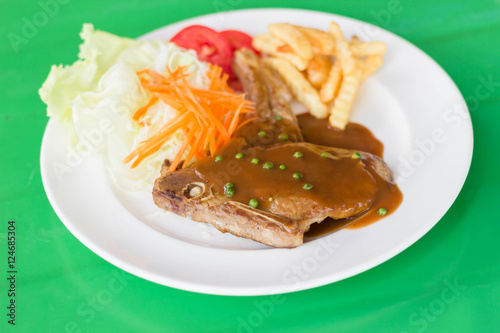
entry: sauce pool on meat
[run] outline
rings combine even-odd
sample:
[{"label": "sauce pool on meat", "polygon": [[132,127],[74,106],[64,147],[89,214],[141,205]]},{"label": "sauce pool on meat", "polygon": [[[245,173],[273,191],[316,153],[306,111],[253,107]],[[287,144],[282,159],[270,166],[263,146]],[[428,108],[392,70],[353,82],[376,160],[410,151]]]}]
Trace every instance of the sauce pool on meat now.
[{"label": "sauce pool on meat", "polygon": [[305,113],[297,116],[300,128],[305,141],[324,146],[343,148],[368,152],[380,157],[383,157],[384,146],[371,132],[368,128],[360,124],[354,123],[348,123],[344,130],[340,130],[335,128],[330,125],[327,119],[319,119],[308,113]]},{"label": "sauce pool on meat", "polygon": [[[215,191],[227,194],[226,184],[231,184],[231,199],[245,204],[254,199],[259,208],[268,211],[285,211],[294,207],[279,207],[280,203],[275,199],[285,196],[297,196],[296,200],[308,200],[324,207],[336,207],[333,209],[360,212],[345,218],[334,219],[329,217],[319,223],[313,223],[303,237],[310,240],[343,228],[357,229],[368,225],[384,217],[377,213],[380,208],[386,209],[386,216],[394,212],[403,199],[399,187],[376,172],[366,172],[362,170],[377,170],[372,160],[365,160],[362,154],[366,152],[382,158],[384,145],[363,125],[350,122],[343,131],[331,127],[326,119],[318,119],[307,113],[297,117],[304,141],[316,145],[311,147],[326,147],[350,149],[344,153],[336,153],[329,158],[321,157],[322,151],[310,150],[303,146],[300,158],[293,156],[297,149],[292,145],[272,144],[266,147],[261,147],[240,139],[235,139],[221,151],[215,159],[209,158],[201,161],[194,167],[197,173],[214,185]],[[279,142],[279,133],[286,132],[287,128],[276,125],[272,128],[270,124],[263,123],[259,125],[250,124],[240,130],[239,135],[264,141],[269,137]],[[352,151],[360,151],[361,163],[352,157]],[[309,191],[302,188],[306,184],[313,186],[313,190]],[[266,162],[271,167],[265,168]]]},{"label": "sauce pool on meat", "polygon": [[[316,144],[325,146],[343,148],[368,152],[383,158],[384,146],[372,133],[369,129],[360,124],[354,123],[349,123],[343,131],[331,127],[327,119],[318,119],[307,113],[296,116],[305,141]],[[358,229],[369,225],[394,212],[402,202],[402,194],[397,185],[382,183],[381,193],[370,209],[358,215],[343,219],[336,220],[329,218],[320,223],[312,224],[308,232],[305,233],[305,239],[311,240],[344,228],[349,229]],[[377,213],[379,208],[385,208],[387,212],[385,216],[381,216]]]},{"label": "sauce pool on meat", "polygon": [[[194,166],[196,172],[211,184],[216,192],[225,193],[228,185],[235,190],[231,195],[231,200],[247,204],[252,199],[257,200],[259,209],[274,213],[282,213],[296,211],[296,215],[303,216],[302,203],[309,202],[314,206],[314,210],[323,210],[340,218],[354,215],[365,211],[386,181],[381,177],[377,178],[372,176],[379,165],[377,160],[372,159],[366,153],[361,153],[361,159],[352,158],[352,152],[348,150],[337,150],[305,143],[294,143],[265,147],[241,147],[246,143],[240,139],[235,139],[218,152],[218,156],[202,160]],[[321,153],[326,153],[327,157],[322,157]],[[236,158],[236,154],[241,154],[241,158]]]}]

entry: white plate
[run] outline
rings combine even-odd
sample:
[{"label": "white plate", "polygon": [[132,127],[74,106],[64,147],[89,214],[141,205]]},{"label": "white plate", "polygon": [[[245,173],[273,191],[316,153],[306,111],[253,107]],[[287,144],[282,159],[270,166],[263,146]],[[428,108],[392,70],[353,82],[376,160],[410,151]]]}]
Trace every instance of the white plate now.
[{"label": "white plate", "polygon": [[[261,9],[236,11],[198,17],[165,27],[143,36],[143,40],[161,39],[167,40],[183,27],[193,24],[206,25],[218,30],[239,29],[253,35],[264,33],[268,23],[288,22],[327,30],[330,20],[339,23],[346,36],[358,35],[362,40],[379,40],[388,44],[383,67],[363,83],[352,113],[352,120],[368,126],[385,145],[385,159],[395,174],[404,196],[403,203],[394,214],[368,227],[358,230],[343,230],[295,249],[274,249],[252,241],[221,233],[211,227],[172,215],[158,215],[150,197],[139,197],[113,189],[108,182],[102,165],[92,152],[80,151],[80,155],[89,155],[80,161],[74,157],[68,162],[65,144],[67,136],[65,129],[51,120],[46,129],[41,150],[41,166],[43,182],[50,202],[65,225],[86,246],[111,263],[135,275],[171,287],[203,293],[227,295],[261,295],[290,292],[316,287],[347,278],[376,266],[399,253],[415,242],[434,226],[450,207],[459,193],[469,170],[473,146],[472,126],[465,102],[452,80],[431,58],[410,43],[387,31],[353,19],[325,13],[290,9]],[[61,176],[55,170],[63,164],[72,164],[70,171]]]}]

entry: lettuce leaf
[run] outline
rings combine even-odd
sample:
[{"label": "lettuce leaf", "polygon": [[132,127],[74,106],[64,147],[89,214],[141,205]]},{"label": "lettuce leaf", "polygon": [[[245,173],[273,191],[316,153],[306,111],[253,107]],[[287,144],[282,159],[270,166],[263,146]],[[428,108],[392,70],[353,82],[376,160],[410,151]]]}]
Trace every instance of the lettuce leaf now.
[{"label": "lettuce leaf", "polygon": [[209,65],[198,60],[194,51],[187,51],[179,48],[174,44],[163,41],[138,41],[97,30],[90,24],[85,24],[80,35],[83,39],[77,61],[69,66],[52,66],[49,74],[39,91],[40,97],[47,105],[47,115],[56,121],[66,124],[77,138],[76,142],[85,140],[93,143],[93,148],[101,152],[110,176],[118,186],[130,190],[149,189],[158,175],[163,160],[175,154],[179,145],[185,139],[180,133],[172,137],[158,153],[148,158],[135,169],[131,169],[121,162],[140,142],[149,138],[153,132],[176,116],[176,111],[161,102],[156,104],[149,119],[151,126],[138,126],[131,118],[135,111],[147,103],[149,96],[140,87],[136,72],[146,68],[150,68],[165,75],[167,66],[174,71],[179,65],[188,66],[190,84],[203,89],[207,84],[206,72]]}]

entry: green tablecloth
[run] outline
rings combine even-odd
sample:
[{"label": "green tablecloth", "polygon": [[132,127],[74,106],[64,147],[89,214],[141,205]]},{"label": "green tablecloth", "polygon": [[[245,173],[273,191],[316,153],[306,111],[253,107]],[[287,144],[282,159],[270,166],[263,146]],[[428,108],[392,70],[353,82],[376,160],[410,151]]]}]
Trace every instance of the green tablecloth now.
[{"label": "green tablecloth", "polygon": [[[2,332],[259,332],[500,332],[500,216],[498,208],[500,196],[499,156],[500,92],[500,2],[493,0],[400,1],[396,0],[356,1],[296,1],[298,7],[335,13],[374,23],[407,39],[428,53],[447,71],[469,103],[474,129],[474,156],[468,178],[457,200],[438,224],[418,242],[386,263],[349,279],[315,289],[284,295],[270,308],[269,297],[228,297],[197,294],[158,285],[126,273],[100,258],[76,239],[59,220],[47,200],[40,177],[39,160],[40,145],[46,123],[45,108],[37,93],[52,63],[70,64],[76,59],[79,32],[83,22],[92,22],[97,28],[125,36],[136,37],[154,29],[182,19],[223,10],[257,7],[288,7],[293,1],[218,0],[210,1],[96,1],[43,0],[1,2],[0,63],[0,157],[0,229],[1,243],[0,300]],[[10,220],[16,221],[16,326],[8,325],[9,285],[7,235]],[[40,24],[29,31],[27,25],[35,20]]]}]

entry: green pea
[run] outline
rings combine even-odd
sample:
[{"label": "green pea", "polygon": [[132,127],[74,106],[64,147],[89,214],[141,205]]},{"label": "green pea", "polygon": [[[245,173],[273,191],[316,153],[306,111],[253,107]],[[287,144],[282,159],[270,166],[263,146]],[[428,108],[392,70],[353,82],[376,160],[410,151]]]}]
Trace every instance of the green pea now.
[{"label": "green pea", "polygon": [[223,160],[223,157],[219,155],[220,156],[218,156],[215,158],[215,162],[219,162]]},{"label": "green pea", "polygon": [[296,158],[302,158],[303,156],[304,155],[300,152],[299,151],[295,152],[293,156]]},{"label": "green pea", "polygon": [[281,121],[282,119],[283,118],[279,115],[276,115],[275,119],[278,121]]},{"label": "green pea", "polygon": [[294,173],[293,176],[293,178],[298,179],[304,178],[303,177],[303,175],[299,173]]},{"label": "green pea", "polygon": [[259,203],[257,199],[251,199],[249,202],[249,204],[250,206],[255,208],[256,207],[257,207]]},{"label": "green pea", "polygon": [[361,154],[359,152],[355,152],[352,156],[352,158],[356,159],[360,159],[361,158]]},{"label": "green pea", "polygon": [[233,188],[234,187],[233,183],[228,182],[228,183],[225,184],[225,188]]},{"label": "green pea", "polygon": [[257,158],[253,158],[251,161],[252,164],[258,164],[259,163],[259,159]]},{"label": "green pea", "polygon": [[328,157],[328,153],[326,152],[322,152],[320,156],[324,158],[327,158]]},{"label": "green pea", "polygon": [[271,162],[266,162],[263,164],[263,168],[268,169],[272,169],[274,166],[275,165]]},{"label": "green pea", "polygon": [[268,201],[271,202],[273,202],[274,198],[273,200],[273,197],[269,197]]},{"label": "green pea", "polygon": [[288,135],[286,134],[281,134],[280,137],[281,140],[288,140]]},{"label": "green pea", "polygon": [[241,153],[237,153],[235,156],[236,159],[240,159],[243,158],[243,154]]},{"label": "green pea", "polygon": [[384,208],[379,208],[378,212],[377,213],[381,216],[385,216],[387,212],[388,211]]},{"label": "green pea", "polygon": [[279,168],[282,170],[286,170],[288,168],[286,166],[282,164],[281,166],[280,164]]},{"label": "green pea", "polygon": [[264,131],[260,131],[259,133],[258,131],[258,136],[262,138],[266,136],[266,132]]},{"label": "green pea", "polygon": [[311,190],[313,187],[311,184],[307,183],[303,185],[303,189],[307,190]]},{"label": "green pea", "polygon": [[235,190],[234,187],[227,187],[229,188],[225,188],[224,193],[227,197],[231,197],[235,194]]}]

